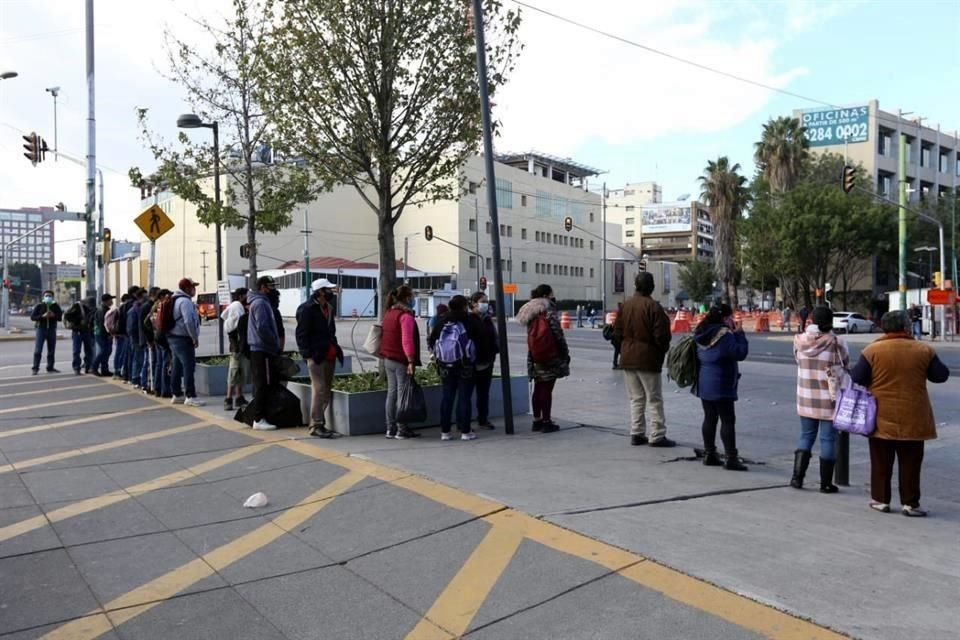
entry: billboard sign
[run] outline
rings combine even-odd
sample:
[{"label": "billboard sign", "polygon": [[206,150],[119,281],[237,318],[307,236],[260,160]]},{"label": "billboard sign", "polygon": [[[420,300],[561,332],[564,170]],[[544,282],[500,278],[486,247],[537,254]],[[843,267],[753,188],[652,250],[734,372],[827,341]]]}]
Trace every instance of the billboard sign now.
[{"label": "billboard sign", "polygon": [[864,105],[855,107],[822,109],[803,111],[800,116],[801,123],[804,128],[810,147],[841,145],[845,142],[852,143],[868,142],[869,138],[869,106]]},{"label": "billboard sign", "polygon": [[623,262],[614,262],[614,286],[613,293],[624,293],[625,289],[625,266]]},{"label": "billboard sign", "polygon": [[642,234],[673,232],[689,232],[692,228],[691,207],[687,206],[668,206],[642,207]]}]

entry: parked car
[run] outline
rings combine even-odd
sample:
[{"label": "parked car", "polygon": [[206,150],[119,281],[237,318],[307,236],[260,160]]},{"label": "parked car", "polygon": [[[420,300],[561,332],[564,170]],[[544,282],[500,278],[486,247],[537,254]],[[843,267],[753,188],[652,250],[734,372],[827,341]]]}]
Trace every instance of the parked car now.
[{"label": "parked car", "polygon": [[216,293],[203,293],[198,294],[196,303],[199,315],[202,320],[210,321],[215,320],[219,317]]},{"label": "parked car", "polygon": [[868,333],[872,332],[876,329],[876,325],[870,320],[858,313],[843,311],[836,311],[833,316],[833,327],[834,331],[848,333]]}]

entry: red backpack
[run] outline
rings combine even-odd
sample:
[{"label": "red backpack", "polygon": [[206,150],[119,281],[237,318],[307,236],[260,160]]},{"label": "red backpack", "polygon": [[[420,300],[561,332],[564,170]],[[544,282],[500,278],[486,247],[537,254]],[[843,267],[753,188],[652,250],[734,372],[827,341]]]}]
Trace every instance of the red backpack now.
[{"label": "red backpack", "polygon": [[539,364],[545,364],[553,361],[558,358],[558,352],[556,342],[548,320],[545,314],[539,314],[528,326],[528,350],[533,362]]},{"label": "red backpack", "polygon": [[171,297],[160,303],[159,308],[155,316],[155,327],[157,335],[163,335],[170,331],[175,326],[174,314],[175,298]]}]

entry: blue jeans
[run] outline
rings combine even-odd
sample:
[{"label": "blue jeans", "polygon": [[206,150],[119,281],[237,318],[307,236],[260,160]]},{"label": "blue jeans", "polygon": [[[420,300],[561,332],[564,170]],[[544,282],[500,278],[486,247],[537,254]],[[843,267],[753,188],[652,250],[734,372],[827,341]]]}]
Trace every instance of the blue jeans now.
[{"label": "blue jeans", "polygon": [[125,378],[135,385],[140,385],[140,379],[144,364],[145,348],[138,344],[136,340],[130,340],[130,354],[129,359],[130,365],[129,375]]},{"label": "blue jeans", "polygon": [[138,346],[135,340],[128,336],[127,335],[126,342],[125,356],[123,368],[122,377],[125,381],[132,381],[135,361],[135,355],[138,349]]},{"label": "blue jeans", "polygon": [[139,381],[142,388],[147,390],[151,389],[151,377],[155,366],[156,358],[156,347],[152,345],[146,345],[143,347],[144,353],[143,364],[141,370]]},{"label": "blue jeans", "polygon": [[[83,371],[90,372],[94,359],[94,339],[92,333],[86,333],[79,331],[72,331],[73,356],[72,367],[76,372],[81,372],[81,366]],[[81,348],[83,352],[83,357],[81,363]]]},{"label": "blue jeans", "polygon": [[57,335],[57,329],[55,326],[48,328],[37,328],[36,333],[33,364],[33,371],[39,370],[44,344],[46,344],[47,350],[47,371],[54,369],[55,361],[55,347]]},{"label": "blue jeans", "polygon": [[171,378],[172,394],[177,397],[184,395],[184,387],[186,392],[186,397],[196,398],[195,379],[195,369],[196,365],[195,348],[191,339],[187,337],[175,336],[169,336],[168,340],[171,350],[173,362]]},{"label": "blue jeans", "polygon": [[911,323],[912,331],[912,335],[915,339],[922,340],[922,321],[918,320],[913,320]]},{"label": "blue jeans", "polygon": [[92,367],[93,371],[103,375],[109,373],[109,360],[112,352],[113,338],[111,335],[105,333],[95,336],[97,351]]},{"label": "blue jeans", "polygon": [[441,416],[441,430],[444,434],[450,432],[454,407],[456,402],[456,420],[458,428],[461,433],[469,433],[471,417],[471,399],[474,383],[472,370],[468,372],[459,366],[448,369],[441,369],[442,387]]},{"label": "blue jeans", "polygon": [[126,355],[128,344],[128,340],[126,336],[116,336],[116,349],[114,353],[114,374],[119,377],[122,377],[123,373],[123,369],[126,361]]},{"label": "blue jeans", "polygon": [[801,417],[801,433],[798,446],[798,449],[809,452],[811,451],[817,438],[818,430],[820,437],[820,457],[826,460],[836,460],[835,446],[837,433],[833,426],[832,421],[828,420],[821,420],[805,417]]},{"label": "blue jeans", "polygon": [[153,365],[153,391],[161,395],[171,393],[170,388],[170,376],[167,371],[168,355],[168,351],[158,344],[155,348],[155,359]]}]

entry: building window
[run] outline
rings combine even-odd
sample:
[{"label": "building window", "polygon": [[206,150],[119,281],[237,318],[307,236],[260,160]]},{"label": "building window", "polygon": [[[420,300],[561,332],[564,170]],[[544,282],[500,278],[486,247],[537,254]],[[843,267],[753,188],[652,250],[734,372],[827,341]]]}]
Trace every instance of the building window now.
[{"label": "building window", "polygon": [[508,225],[507,228],[507,237],[513,237],[512,225]]},{"label": "building window", "polygon": [[636,235],[635,234],[634,230],[627,230],[625,233],[625,237],[633,237]]},{"label": "building window", "polygon": [[476,256],[469,256],[469,268],[472,269],[476,269],[476,260],[477,260]]},{"label": "building window", "polygon": [[476,220],[472,218],[468,220],[468,230],[472,232],[476,232]]},{"label": "building window", "polygon": [[590,277],[592,280],[595,276],[595,270],[594,268],[590,268]]},{"label": "building window", "polygon": [[539,231],[535,231],[535,240],[536,242],[540,242],[541,240],[541,232]]},{"label": "building window", "polygon": [[487,221],[485,225],[485,231],[487,235],[491,234],[491,222],[489,221]]},{"label": "building window", "polygon": [[526,207],[527,205],[527,196],[525,195],[521,195],[521,205],[522,207]]},{"label": "building window", "polygon": [[594,240],[590,240],[589,247],[590,245],[590,251],[593,251],[594,249]]},{"label": "building window", "polygon": [[947,173],[949,169],[949,158],[947,154],[940,152],[938,160],[938,168],[939,172],[943,173]]},{"label": "building window", "polygon": [[625,211],[629,213],[632,212],[634,212],[635,208],[633,205],[629,205],[625,207]]},{"label": "building window", "polygon": [[594,212],[590,212],[589,215],[589,220],[592,224],[595,220],[595,216]]},{"label": "building window", "polygon": [[535,263],[535,273],[538,274],[540,273],[540,263]]},{"label": "building window", "polygon": [[506,234],[506,225],[500,223],[499,227],[500,231],[500,236],[505,238]]},{"label": "building window", "polygon": [[508,259],[506,262],[506,268],[508,272],[512,272],[512,260]]},{"label": "building window", "polygon": [[490,258],[486,258],[486,268],[488,271],[492,269],[492,259]]},{"label": "building window", "polygon": [[468,189],[470,194],[476,194],[479,185],[476,182],[470,181],[468,185]]},{"label": "building window", "polygon": [[625,218],[624,223],[626,225],[634,225],[635,223],[635,218],[633,217],[629,217]]},{"label": "building window", "polygon": [[513,209],[513,201],[512,182],[497,177],[496,182],[496,192],[497,204],[500,208],[509,209]]},{"label": "building window", "polygon": [[558,237],[558,235],[556,234],[552,234],[553,245],[554,244],[559,244]]},{"label": "building window", "polygon": [[929,167],[931,163],[930,160],[931,151],[930,147],[922,146],[920,156],[920,163],[921,167]]},{"label": "building window", "polygon": [[521,239],[523,240],[527,240],[527,232],[526,228],[521,228]]},{"label": "building window", "polygon": [[521,271],[522,273],[526,273],[527,271],[527,263],[526,261],[522,261],[521,264]]},{"label": "building window", "polygon": [[878,172],[877,183],[877,190],[879,195],[886,196],[892,195],[893,174],[882,172]]},{"label": "building window", "polygon": [[891,150],[892,148],[892,136],[890,131],[882,129],[880,128],[878,138],[878,155],[889,157],[892,156]]}]

